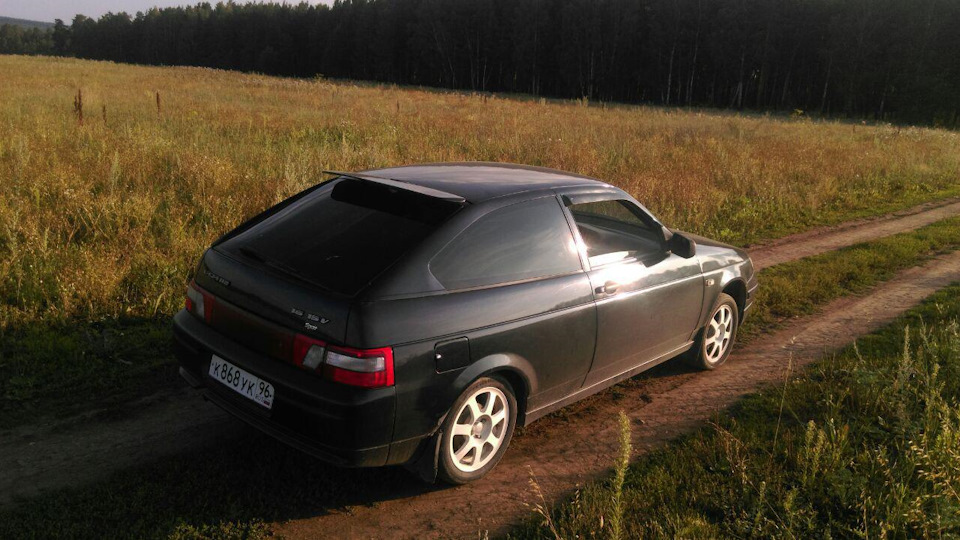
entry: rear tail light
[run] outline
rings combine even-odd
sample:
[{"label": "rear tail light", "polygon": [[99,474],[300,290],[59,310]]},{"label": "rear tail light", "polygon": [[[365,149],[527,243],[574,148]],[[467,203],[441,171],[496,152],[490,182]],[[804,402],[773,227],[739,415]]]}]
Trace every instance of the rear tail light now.
[{"label": "rear tail light", "polygon": [[375,387],[392,386],[394,382],[393,359],[392,349],[384,348],[363,350],[331,347],[327,352],[326,361],[323,370],[324,376],[329,379],[341,383],[364,387]]},{"label": "rear tail light", "polygon": [[[321,374],[324,378],[338,383],[367,388],[394,386],[393,352],[391,348],[355,349],[346,347],[328,346],[325,342],[297,333],[293,340],[292,361],[296,366]],[[215,297],[191,281],[187,288],[185,309],[210,325],[216,301]],[[224,318],[221,312],[217,320]],[[281,357],[291,353],[285,352]]]},{"label": "rear tail light", "polygon": [[297,334],[294,341],[294,364],[308,369],[315,370],[322,364],[325,351],[325,343],[321,341],[313,339],[303,335]]},{"label": "rear tail light", "polygon": [[199,287],[193,281],[188,285],[186,295],[185,306],[186,310],[210,324],[215,301],[213,296]]},{"label": "rear tail light", "polygon": [[323,342],[301,335],[297,335],[294,342],[294,364],[319,373],[326,379],[348,385],[369,388],[394,386],[393,352],[391,348],[363,349],[356,349],[344,347],[328,346]]}]

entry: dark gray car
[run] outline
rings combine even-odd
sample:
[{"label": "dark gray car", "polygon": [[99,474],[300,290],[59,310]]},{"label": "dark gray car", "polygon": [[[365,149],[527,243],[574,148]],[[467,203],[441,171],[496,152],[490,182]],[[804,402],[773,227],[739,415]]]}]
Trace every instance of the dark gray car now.
[{"label": "dark gray car", "polygon": [[497,464],[515,428],[681,354],[701,368],[714,370],[728,358],[738,327],[751,306],[757,284],[750,258],[741,249],[667,228],[626,192],[595,179],[543,168],[487,163],[446,163],[342,173],[266,211],[218,240],[205,254],[188,289],[187,307],[175,317],[175,334],[182,375],[214,403],[272,435],[328,461],[347,466],[406,465],[424,476],[461,484],[481,477]]}]

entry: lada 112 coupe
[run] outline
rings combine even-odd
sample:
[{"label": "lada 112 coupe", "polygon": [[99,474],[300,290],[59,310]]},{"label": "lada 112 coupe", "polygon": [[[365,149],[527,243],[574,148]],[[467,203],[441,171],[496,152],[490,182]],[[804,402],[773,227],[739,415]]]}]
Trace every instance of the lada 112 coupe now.
[{"label": "lada 112 coupe", "polygon": [[183,377],[210,401],[265,432],[331,463],[347,466],[405,465],[426,479],[461,484],[481,478],[499,463],[516,428],[680,354],[702,369],[716,369],[728,358],[741,321],[751,307],[757,284],[751,260],[743,250],[665,227],[646,208],[622,190],[592,178],[543,168],[487,163],[446,163],[409,166],[350,173],[332,172],[333,177],[263,212],[222,237],[205,252],[187,291],[185,308],[174,317],[174,335]]}]

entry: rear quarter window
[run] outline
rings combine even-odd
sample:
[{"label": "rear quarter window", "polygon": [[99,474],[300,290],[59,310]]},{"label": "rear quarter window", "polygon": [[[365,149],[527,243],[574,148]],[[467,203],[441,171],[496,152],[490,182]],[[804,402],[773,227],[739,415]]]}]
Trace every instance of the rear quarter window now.
[{"label": "rear quarter window", "polygon": [[451,290],[494,285],[570,273],[582,269],[573,237],[558,201],[552,196],[511,205],[492,211],[473,223],[433,258],[429,270],[446,289]]}]

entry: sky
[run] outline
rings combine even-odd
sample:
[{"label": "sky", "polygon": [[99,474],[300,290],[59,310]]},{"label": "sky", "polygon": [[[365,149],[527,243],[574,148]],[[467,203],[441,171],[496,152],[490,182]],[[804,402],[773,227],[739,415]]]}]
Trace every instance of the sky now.
[{"label": "sky", "polygon": [[[118,12],[125,11],[132,15],[139,11],[144,11],[152,7],[165,7],[195,4],[202,0],[0,0],[0,16],[40,21],[51,22],[58,18],[69,24],[75,14],[80,13],[90,17],[97,18],[108,12]],[[321,3],[332,4],[334,0],[307,0],[311,3],[316,4]],[[215,4],[217,0],[208,0],[211,4]],[[235,0],[239,3],[243,3],[248,0]],[[295,0],[287,3],[299,3],[300,0]]]}]

